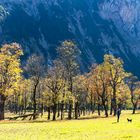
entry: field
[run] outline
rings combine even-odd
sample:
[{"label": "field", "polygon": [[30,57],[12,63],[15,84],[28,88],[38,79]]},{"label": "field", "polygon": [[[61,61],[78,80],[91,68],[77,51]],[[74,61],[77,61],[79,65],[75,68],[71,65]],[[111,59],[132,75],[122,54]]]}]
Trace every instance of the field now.
[{"label": "field", "polygon": [[[68,121],[68,120],[52,122],[40,121],[31,122],[27,121],[22,122],[20,121],[12,122],[6,121],[0,122],[0,140],[140,140],[140,114],[132,115],[131,116],[130,112],[124,113],[123,111],[121,118],[120,123],[116,123],[116,117],[104,118],[92,119],[74,120]],[[133,122],[128,124],[127,119],[128,118],[132,118]]]}]

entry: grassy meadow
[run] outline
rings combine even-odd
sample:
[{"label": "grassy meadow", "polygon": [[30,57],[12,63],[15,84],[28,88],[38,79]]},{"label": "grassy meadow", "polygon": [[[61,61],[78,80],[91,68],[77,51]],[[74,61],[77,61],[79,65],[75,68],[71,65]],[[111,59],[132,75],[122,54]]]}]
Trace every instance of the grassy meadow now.
[{"label": "grassy meadow", "polygon": [[[123,112],[121,116],[120,123],[116,123],[116,117],[102,118],[94,118],[94,120],[91,116],[90,119],[83,118],[80,120],[75,120],[67,121],[69,120],[50,122],[44,120],[30,121],[4,121],[0,122],[0,140],[140,140],[140,114],[133,115],[132,116],[130,112]],[[127,122],[127,118],[129,118],[133,119],[133,120],[132,124]]]}]

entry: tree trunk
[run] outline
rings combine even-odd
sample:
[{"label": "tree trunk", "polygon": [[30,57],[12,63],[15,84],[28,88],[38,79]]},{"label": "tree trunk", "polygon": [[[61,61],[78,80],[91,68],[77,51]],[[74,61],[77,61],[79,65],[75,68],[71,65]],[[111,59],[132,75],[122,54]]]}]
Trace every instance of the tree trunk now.
[{"label": "tree trunk", "polygon": [[80,111],[80,109],[78,109],[78,116],[80,117],[81,116]]},{"label": "tree trunk", "polygon": [[98,116],[100,116],[100,104],[98,102]]},{"label": "tree trunk", "polygon": [[4,120],[4,114],[5,102],[6,98],[2,93],[0,96],[0,120]]},{"label": "tree trunk", "polygon": [[71,120],[72,118],[72,103],[70,103],[69,106],[68,119]]},{"label": "tree trunk", "polygon": [[104,105],[105,115],[107,118],[108,116],[108,111],[106,105]]},{"label": "tree trunk", "polygon": [[111,98],[110,110],[110,115],[112,115],[113,109],[113,102]]},{"label": "tree trunk", "polygon": [[100,116],[100,105],[101,107],[100,102],[100,98],[98,96],[98,116]]},{"label": "tree trunk", "polygon": [[116,116],[117,107],[116,94],[116,87],[114,87],[113,90],[113,104],[114,116]]},{"label": "tree trunk", "polygon": [[61,120],[63,120],[64,116],[64,102],[62,100],[61,107]]},{"label": "tree trunk", "polygon": [[15,114],[19,113],[18,112],[18,107],[16,102],[15,104]]},{"label": "tree trunk", "polygon": [[117,106],[116,101],[116,97],[114,100],[114,116],[116,116]]},{"label": "tree trunk", "polygon": [[27,104],[27,99],[26,94],[25,92],[24,101],[24,114],[26,114]]},{"label": "tree trunk", "polygon": [[58,112],[57,116],[59,119],[60,115],[60,103],[58,103]]},{"label": "tree trunk", "polygon": [[92,111],[92,115],[95,111],[96,103],[95,99],[93,104]]},{"label": "tree trunk", "polygon": [[57,120],[56,119],[56,116],[57,104],[54,104],[53,109],[52,107],[53,115],[53,121]]},{"label": "tree trunk", "polygon": [[15,94],[14,101],[14,113],[17,114],[18,112],[18,103],[17,105],[18,101],[17,96]]},{"label": "tree trunk", "polygon": [[36,104],[37,106],[36,99],[36,92],[38,83],[37,83],[34,88],[33,97],[33,111],[34,115],[33,116],[33,120],[37,119],[36,118]]},{"label": "tree trunk", "polygon": [[50,107],[48,107],[48,120],[50,120]]},{"label": "tree trunk", "polygon": [[105,113],[105,116],[108,117],[108,109],[104,100],[102,101]]},{"label": "tree trunk", "polygon": [[86,114],[86,107],[84,105],[83,110],[83,116],[87,115]]},{"label": "tree trunk", "polygon": [[133,106],[133,113],[131,114],[135,114],[136,108],[137,108],[137,104],[136,102]]},{"label": "tree trunk", "polygon": [[42,102],[41,104],[41,118],[43,115],[43,110],[44,106]]},{"label": "tree trunk", "polygon": [[75,119],[78,119],[78,102],[76,102],[75,105]]},{"label": "tree trunk", "polygon": [[90,110],[92,113],[92,115],[94,111],[93,110],[93,101],[91,101],[90,106]]},{"label": "tree trunk", "polygon": [[[69,83],[70,81],[69,85],[70,84],[69,90],[72,96],[73,94],[73,78],[70,71]],[[69,105],[68,118],[70,121],[72,118],[72,111],[73,105],[73,101],[70,101]]]},{"label": "tree trunk", "polygon": [[19,105],[19,114],[22,115],[23,115],[23,111],[24,107],[22,104],[20,107]]}]

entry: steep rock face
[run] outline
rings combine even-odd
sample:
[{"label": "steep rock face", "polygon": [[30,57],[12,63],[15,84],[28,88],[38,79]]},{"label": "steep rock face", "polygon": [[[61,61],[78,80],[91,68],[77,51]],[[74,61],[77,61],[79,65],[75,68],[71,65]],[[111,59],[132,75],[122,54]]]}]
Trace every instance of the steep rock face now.
[{"label": "steep rock face", "polygon": [[123,37],[127,37],[125,39],[127,42],[132,44],[132,50],[130,51],[136,51],[134,52],[139,53],[140,51],[139,46],[138,48],[136,43],[138,43],[139,45],[140,39],[140,6],[140,2],[137,0],[128,0],[120,1],[122,0],[115,1],[117,0],[113,0],[107,1],[109,0],[104,0],[104,2],[99,6],[100,8],[100,13],[101,17],[107,20],[112,20],[117,28],[119,32],[120,32]]},{"label": "steep rock face", "polygon": [[39,53],[43,55],[50,60],[54,59],[56,55],[56,46],[58,46],[60,42],[66,39],[71,39],[76,41],[82,53],[81,57],[78,59],[81,63],[81,67],[84,71],[94,62],[100,63],[103,59],[103,54],[108,53],[113,54],[120,57],[124,60],[126,68],[131,71],[138,75],[139,75],[140,65],[140,50],[139,46],[140,42],[140,4],[139,0],[73,0],[7,0],[0,0],[0,45],[9,42],[17,42],[21,44],[24,48],[26,58],[33,53]]}]

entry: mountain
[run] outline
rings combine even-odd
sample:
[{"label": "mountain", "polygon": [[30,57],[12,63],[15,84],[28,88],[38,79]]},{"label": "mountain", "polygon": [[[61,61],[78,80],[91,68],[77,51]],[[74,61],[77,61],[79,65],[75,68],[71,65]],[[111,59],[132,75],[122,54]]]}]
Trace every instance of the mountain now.
[{"label": "mountain", "polygon": [[140,71],[140,0],[73,0],[0,0],[0,44],[15,42],[22,44],[25,53],[24,60],[33,53],[38,53],[44,55],[46,59],[48,58],[50,62],[56,57],[56,48],[60,43],[66,39],[76,40],[78,46],[82,53],[79,59],[81,66],[82,70],[87,70],[92,63],[101,63],[103,59],[103,55],[107,53],[112,54],[118,57],[121,57],[125,63],[125,68],[140,77],[139,71]]}]

